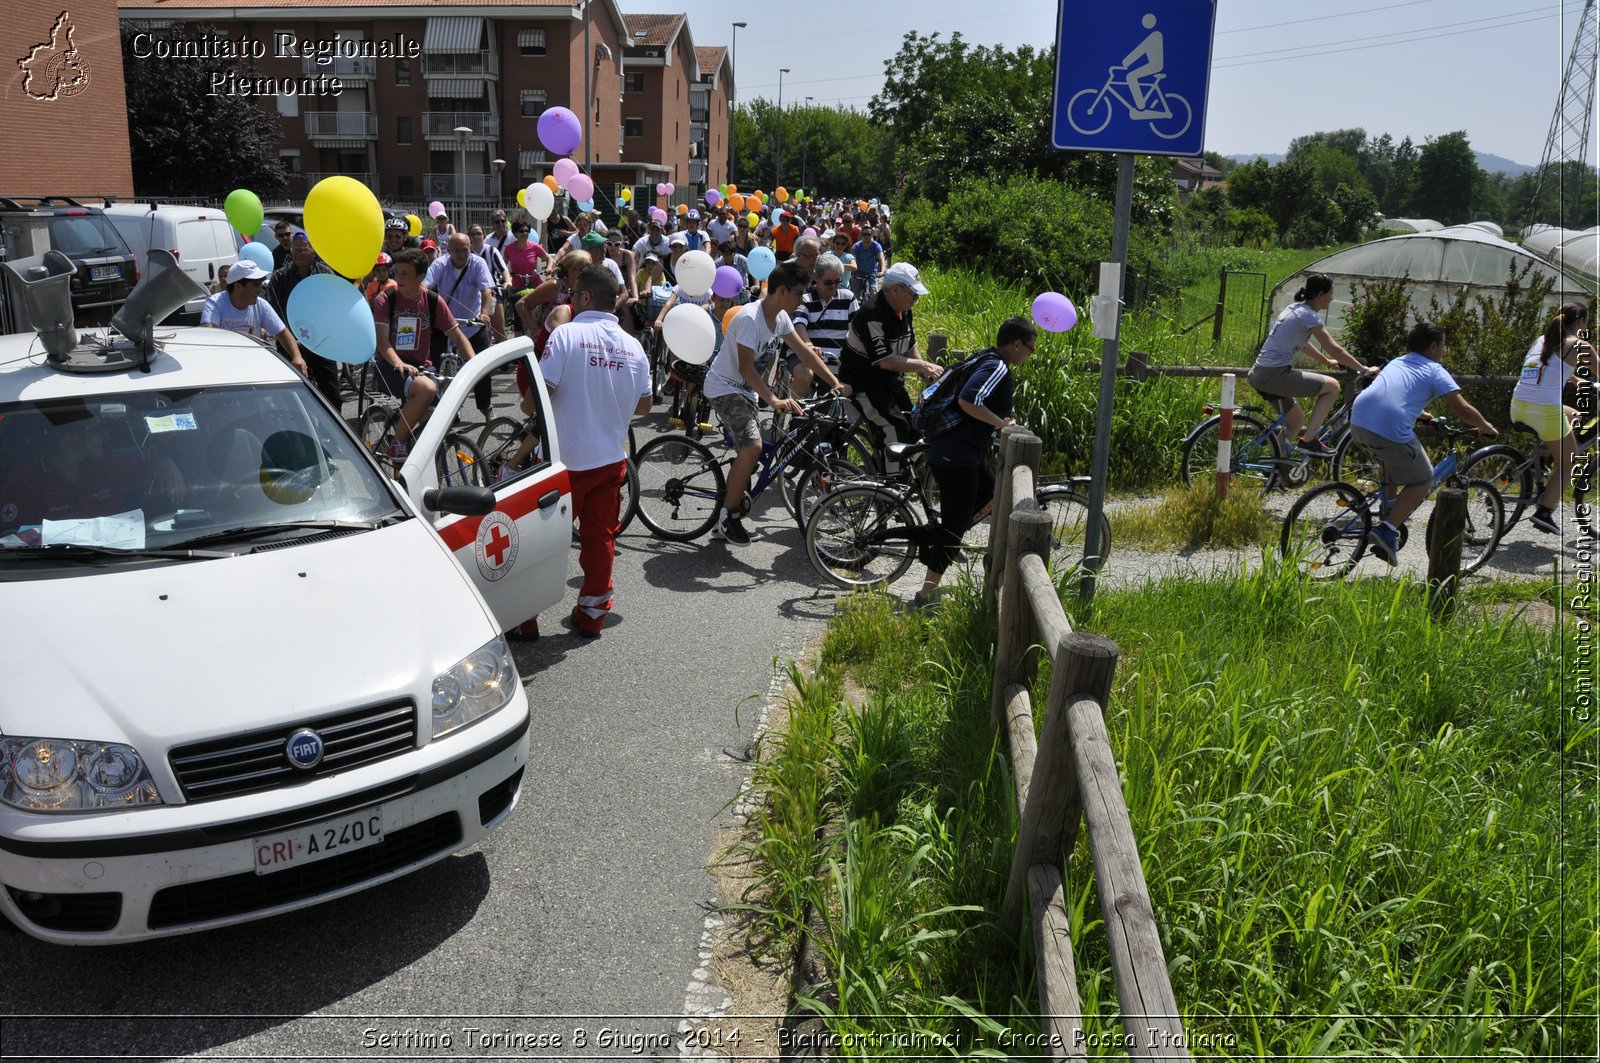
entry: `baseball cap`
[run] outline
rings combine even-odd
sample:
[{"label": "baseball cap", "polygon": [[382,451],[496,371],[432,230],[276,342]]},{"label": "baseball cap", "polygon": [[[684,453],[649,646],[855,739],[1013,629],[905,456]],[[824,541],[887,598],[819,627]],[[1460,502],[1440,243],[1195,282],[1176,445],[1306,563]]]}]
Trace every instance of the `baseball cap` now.
[{"label": "baseball cap", "polygon": [[660,256],[653,252],[651,252],[646,254],[643,261],[647,263],[652,261],[659,262],[661,261]]},{"label": "baseball cap", "polygon": [[437,250],[437,245],[435,241],[431,239],[424,239],[421,243],[421,248],[425,250],[428,249],[432,249]]},{"label": "baseball cap", "polygon": [[301,241],[309,243],[309,238],[305,231],[297,229],[292,233],[291,242]]},{"label": "baseball cap", "polygon": [[605,245],[607,241],[606,237],[594,231],[591,231],[582,237],[580,242],[582,247],[595,247]]},{"label": "baseball cap", "polygon": [[929,294],[929,290],[921,283],[919,271],[911,263],[899,262],[893,265],[885,272],[882,282],[882,286],[897,284],[906,286],[919,296]]},{"label": "baseball cap", "polygon": [[669,246],[675,245],[688,246],[687,235],[682,233],[675,233],[669,240]]},{"label": "baseball cap", "polygon": [[229,266],[224,283],[230,286],[237,282],[253,280],[263,280],[267,277],[267,273],[253,261],[242,259]]}]

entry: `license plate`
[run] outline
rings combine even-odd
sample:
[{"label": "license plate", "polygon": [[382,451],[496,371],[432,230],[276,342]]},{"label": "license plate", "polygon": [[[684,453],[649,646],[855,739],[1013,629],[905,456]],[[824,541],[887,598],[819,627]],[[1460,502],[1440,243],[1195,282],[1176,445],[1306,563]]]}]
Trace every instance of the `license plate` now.
[{"label": "license plate", "polygon": [[383,839],[383,819],[381,806],[283,833],[254,839],[255,873],[265,874],[300,866],[380,843]]},{"label": "license plate", "polygon": [[95,281],[115,280],[121,277],[120,267],[116,265],[105,265],[91,267],[91,278]]}]

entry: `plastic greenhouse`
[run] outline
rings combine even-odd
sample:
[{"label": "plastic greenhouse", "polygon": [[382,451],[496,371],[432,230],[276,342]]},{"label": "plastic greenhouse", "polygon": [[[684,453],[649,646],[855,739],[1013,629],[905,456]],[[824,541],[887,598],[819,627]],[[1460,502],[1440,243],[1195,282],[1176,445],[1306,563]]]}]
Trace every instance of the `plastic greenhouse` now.
[{"label": "plastic greenhouse", "polygon": [[1330,254],[1307,265],[1272,289],[1268,322],[1290,303],[1308,275],[1324,273],[1333,281],[1334,299],[1326,314],[1328,328],[1337,336],[1358,281],[1409,276],[1412,312],[1419,316],[1427,313],[1433,296],[1445,305],[1459,292],[1493,298],[1503,292],[1510,267],[1534,263],[1534,273],[1550,277],[1556,283],[1547,301],[1552,311],[1564,301],[1589,301],[1595,288],[1593,249],[1597,239],[1590,234],[1588,269],[1575,269],[1576,244],[1570,240],[1557,247],[1573,246],[1565,272],[1531,249],[1508,242],[1476,225],[1459,225],[1432,231],[1387,237]]},{"label": "plastic greenhouse", "polygon": [[1600,227],[1579,231],[1544,225],[1536,225],[1524,230],[1522,246],[1529,251],[1564,270],[1570,275],[1584,280],[1592,287],[1600,285]]},{"label": "plastic greenhouse", "polygon": [[1435,231],[1443,228],[1442,224],[1431,219],[1386,218],[1380,222],[1379,228],[1384,231],[1400,233],[1410,233]]}]

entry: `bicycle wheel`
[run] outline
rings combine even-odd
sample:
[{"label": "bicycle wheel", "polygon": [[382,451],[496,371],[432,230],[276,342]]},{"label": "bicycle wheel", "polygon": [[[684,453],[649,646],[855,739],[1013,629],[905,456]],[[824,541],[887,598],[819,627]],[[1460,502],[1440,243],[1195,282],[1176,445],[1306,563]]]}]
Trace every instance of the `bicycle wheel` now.
[{"label": "bicycle wheel", "polygon": [[804,533],[810,517],[820,499],[832,489],[842,484],[867,479],[868,471],[843,457],[830,453],[819,463],[798,476],[794,484],[784,483],[781,487],[789,511],[795,518],[800,531]]},{"label": "bicycle wheel", "polygon": [[478,436],[477,445],[485,463],[487,475],[491,484],[497,482],[501,469],[514,455],[520,441],[524,422],[510,417],[497,417],[488,422]]},{"label": "bicycle wheel", "polygon": [[1505,510],[1504,528],[1508,530],[1522,517],[1527,507],[1536,501],[1537,491],[1533,469],[1526,455],[1513,446],[1497,444],[1479,449],[1467,457],[1460,466],[1459,475],[1468,479],[1482,479],[1493,485],[1499,493]]},{"label": "bicycle wheel", "polygon": [[[1461,482],[1452,476],[1449,486],[1465,490],[1467,497],[1467,510],[1461,545],[1461,574],[1475,573],[1491,557],[1497,548],[1504,530],[1504,512],[1500,494],[1493,484],[1484,479],[1474,478]],[[1438,510],[1436,505],[1425,527],[1425,541],[1431,552],[1435,533],[1434,525]]]},{"label": "bicycle wheel", "polygon": [[360,418],[357,434],[364,448],[371,454],[380,459],[386,458],[385,449],[390,434],[393,410],[385,406],[375,405],[369,407]]},{"label": "bicycle wheel", "polygon": [[635,462],[638,487],[638,516],[656,537],[676,541],[690,541],[713,527],[726,490],[722,465],[707,447],[685,436],[667,435],[652,440],[641,447]]},{"label": "bicycle wheel", "polygon": [[[1052,517],[1052,532],[1049,562],[1052,573],[1058,574],[1081,564],[1085,555],[1085,549],[1090,516],[1089,499],[1067,487],[1044,487],[1037,492],[1039,506]],[[1111,531],[1108,519],[1102,511],[1099,523],[1099,555],[1102,562],[1109,557],[1111,546]]]},{"label": "bicycle wheel", "polygon": [[897,493],[873,484],[849,484],[833,490],[819,500],[808,522],[805,535],[807,555],[816,571],[831,583],[846,589],[884,588],[905,574],[915,559],[925,526]]},{"label": "bicycle wheel", "polygon": [[1369,494],[1382,486],[1383,467],[1363,445],[1355,441],[1347,431],[1336,445],[1330,464],[1330,476],[1333,481],[1346,483],[1355,487],[1364,494]]},{"label": "bicycle wheel", "polygon": [[622,489],[619,519],[618,534],[627,529],[639,511],[639,479],[634,459],[630,456],[626,462],[626,475]]},{"label": "bicycle wheel", "polygon": [[[1279,483],[1279,471],[1285,458],[1283,445],[1276,432],[1269,431],[1268,426],[1251,414],[1236,412],[1233,417],[1233,434],[1230,465],[1231,477],[1236,480],[1249,480],[1259,484],[1263,492],[1273,489]],[[1192,485],[1196,480],[1214,477],[1216,473],[1221,419],[1219,414],[1198,425],[1182,445],[1182,475],[1185,485]]]},{"label": "bicycle wheel", "polygon": [[1366,496],[1348,483],[1334,482],[1311,490],[1296,500],[1285,516],[1280,541],[1280,550],[1286,560],[1296,565],[1303,575],[1317,580],[1339,578],[1347,574],[1365,553],[1371,522]]},{"label": "bicycle wheel", "polygon": [[436,459],[440,486],[489,486],[487,475],[487,466],[476,443],[463,433],[451,433],[446,436]]}]

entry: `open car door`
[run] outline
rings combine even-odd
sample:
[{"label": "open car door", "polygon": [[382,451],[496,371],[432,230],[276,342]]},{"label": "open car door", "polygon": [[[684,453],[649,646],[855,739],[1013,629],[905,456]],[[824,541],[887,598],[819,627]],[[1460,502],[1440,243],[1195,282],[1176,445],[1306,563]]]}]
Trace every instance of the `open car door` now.
[{"label": "open car door", "polygon": [[[503,631],[511,629],[564,598],[572,530],[570,486],[567,468],[562,464],[553,421],[545,416],[549,403],[531,339],[517,338],[494,345],[466,362],[439,400],[400,471],[401,485],[419,511],[427,516],[488,603]],[[523,359],[529,360],[537,405],[531,426],[543,444],[516,475],[496,485],[486,459],[467,472],[469,481],[492,489],[496,508],[485,516],[464,516],[430,511],[422,501],[427,490],[441,486],[441,471],[456,484],[462,471],[458,454],[441,454],[460,408],[471,399],[476,384],[498,368]]]}]

